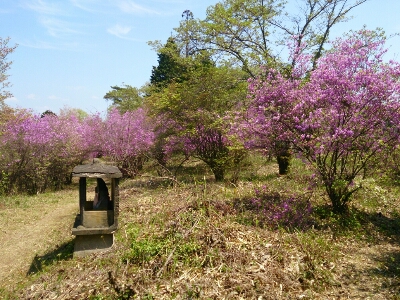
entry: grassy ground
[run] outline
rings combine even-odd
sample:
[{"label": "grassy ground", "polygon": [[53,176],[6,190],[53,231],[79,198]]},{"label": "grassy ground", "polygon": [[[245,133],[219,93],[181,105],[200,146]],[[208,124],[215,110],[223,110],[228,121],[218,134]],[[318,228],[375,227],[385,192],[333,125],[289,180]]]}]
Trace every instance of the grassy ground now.
[{"label": "grassy ground", "polygon": [[[0,258],[0,285],[6,285],[14,287],[26,279],[26,275],[35,273],[41,269],[42,265],[41,259],[46,256],[45,264],[50,264],[54,261],[58,260],[57,255],[64,257],[70,250],[64,252],[64,247],[71,248],[73,245],[72,238],[70,234],[70,226],[71,220],[76,214],[77,210],[77,192],[70,190],[53,193],[48,193],[35,196],[26,196],[2,197],[0,201],[0,243],[2,251]],[[50,260],[50,249],[60,249],[56,252]]]},{"label": "grassy ground", "polygon": [[[307,193],[311,172],[301,162],[295,162],[289,176],[278,177],[276,164],[257,157],[246,165],[236,183],[215,183],[209,170],[200,162],[190,161],[177,171],[177,183],[157,178],[149,165],[145,175],[133,180],[123,180],[120,185],[120,224],[113,251],[80,258],[72,258],[73,242],[70,232],[74,213],[69,213],[68,222],[52,223],[53,235],[37,254],[25,253],[31,260],[28,269],[10,275],[0,283],[0,293],[4,299],[400,299],[400,241],[399,188],[380,178],[367,180],[362,191],[358,193],[348,214],[340,217],[331,214],[323,190],[319,188],[312,193]],[[263,207],[252,202],[256,189],[264,191],[266,201],[276,201],[292,197],[309,200],[314,209],[307,222],[298,226],[290,221],[287,229],[269,222]],[[69,199],[77,198],[77,187],[57,196],[13,197],[0,200],[0,214],[14,232],[27,230],[22,220],[12,217],[21,213],[34,215],[40,203],[59,197]],[[52,211],[69,203],[57,200]]]}]

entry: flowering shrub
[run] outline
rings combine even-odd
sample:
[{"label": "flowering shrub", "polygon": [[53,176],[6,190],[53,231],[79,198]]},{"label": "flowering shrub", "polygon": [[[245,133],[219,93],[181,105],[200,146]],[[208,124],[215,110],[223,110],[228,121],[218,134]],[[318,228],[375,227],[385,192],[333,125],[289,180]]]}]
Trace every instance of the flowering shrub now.
[{"label": "flowering shrub", "polygon": [[227,139],[219,129],[207,128],[202,124],[197,124],[192,132],[188,133],[183,137],[184,141],[184,148],[189,154],[202,160],[209,166],[214,174],[216,181],[223,181],[225,170],[228,163],[229,155],[228,143]]},{"label": "flowering shrub", "polygon": [[104,128],[105,130],[101,136],[102,150],[104,155],[108,156],[118,164],[129,176],[135,176],[141,168],[148,156],[147,154],[150,150],[154,143],[155,137],[152,124],[147,119],[146,112],[142,108],[132,111],[128,111],[121,114],[117,109],[113,109],[108,115]]},{"label": "flowering shrub", "polygon": [[24,145],[24,134],[25,130],[22,125],[30,116],[29,112],[21,110],[11,116],[8,116],[6,122],[0,124],[1,126],[1,133],[0,140],[1,138],[0,148],[1,160],[0,160],[2,172],[1,177],[2,192],[7,193],[11,192],[14,182],[23,175],[23,171],[29,163],[30,155],[29,145]]},{"label": "flowering shrub", "polygon": [[362,30],[351,35],[346,39],[339,39],[334,42],[332,50],[319,59],[316,69],[301,75],[297,69],[296,78],[287,78],[275,70],[270,70],[265,81],[255,80],[250,82],[249,91],[253,101],[248,113],[253,125],[253,137],[269,142],[269,147],[273,146],[275,141],[286,141],[315,168],[324,185],[335,212],[345,211],[353,193],[359,189],[360,185],[353,184],[356,176],[363,176],[374,167],[377,155],[388,147],[395,147],[399,140],[400,108],[400,65],[395,62],[384,63],[382,57],[386,50],[383,47],[385,41],[380,35],[370,31]]},{"label": "flowering shrub", "polygon": [[[70,181],[70,175],[73,167],[78,164],[86,157],[85,140],[84,132],[82,130],[82,124],[75,115],[71,115],[60,117],[55,115],[47,114],[40,116],[24,110],[18,110],[9,116],[8,120],[0,125],[2,133],[0,137],[1,144],[0,149],[2,160],[1,160],[3,192],[9,193],[14,190],[18,192],[27,192],[32,194],[43,191],[49,187],[56,189],[62,188],[62,186]],[[7,184],[3,181],[7,179]]]},{"label": "flowering shrub", "polygon": [[260,189],[255,189],[255,195],[248,200],[247,204],[247,208],[257,213],[257,221],[273,228],[282,227],[289,229],[299,229],[303,230],[307,228],[312,224],[312,220],[311,216],[312,212],[312,207],[310,201],[301,197],[284,195],[274,192],[268,191],[265,186]]},{"label": "flowering shrub", "polygon": [[1,157],[0,166],[0,185],[2,193],[19,192],[27,192],[32,194],[41,192],[48,188],[60,189],[64,184],[69,183],[71,179],[70,175],[73,167],[81,163],[85,159],[101,155],[106,155],[133,174],[138,170],[143,162],[146,153],[153,144],[154,136],[152,128],[147,121],[143,110],[138,110],[121,114],[116,109],[110,112],[107,119],[103,120],[98,114],[82,118],[73,113],[60,115],[50,114],[37,115],[25,110],[17,110],[9,115],[8,119],[0,124],[0,153]]},{"label": "flowering shrub", "polygon": [[104,144],[104,133],[106,129],[104,121],[99,114],[94,114],[85,118],[80,122],[70,125],[74,126],[79,135],[83,137],[80,147],[85,154],[85,157],[89,158],[93,158],[102,156],[103,152]]},{"label": "flowering shrub", "polygon": [[210,112],[200,109],[191,112],[191,116],[194,124],[182,124],[170,118],[165,113],[158,117],[157,122],[162,129],[157,130],[158,146],[162,148],[162,152],[157,159],[163,166],[167,160],[175,153],[183,153],[186,159],[190,157],[194,157],[200,159],[208,165],[213,173],[216,181],[223,181],[225,175],[226,169],[236,157],[233,151],[230,151],[231,142],[226,135],[222,124],[214,125],[211,120],[217,122],[222,118]]},{"label": "flowering shrub", "polygon": [[[239,71],[232,68],[214,66],[206,57],[198,56],[197,67],[191,69],[190,75],[184,82],[172,82],[160,91],[150,95],[147,99],[151,111],[161,123],[164,129],[163,134],[158,136],[161,140],[157,143],[159,148],[163,147],[163,151],[158,151],[160,164],[165,165],[166,158],[173,152],[185,153],[185,157],[195,157],[206,163],[212,171],[217,181],[223,181],[227,168],[239,161],[242,156],[236,155],[236,151],[230,151],[232,145],[226,133],[229,124],[224,117],[236,104],[245,98],[248,84],[241,79],[243,74]],[[186,62],[191,63],[192,58]]]}]

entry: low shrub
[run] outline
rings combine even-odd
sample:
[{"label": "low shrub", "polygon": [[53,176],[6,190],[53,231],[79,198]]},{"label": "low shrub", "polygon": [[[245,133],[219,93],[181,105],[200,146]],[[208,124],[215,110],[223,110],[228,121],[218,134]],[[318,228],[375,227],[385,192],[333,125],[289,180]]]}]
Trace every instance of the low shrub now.
[{"label": "low shrub", "polygon": [[243,200],[242,203],[245,209],[254,213],[252,218],[254,224],[262,226],[267,226],[275,229],[283,227],[283,228],[291,230],[295,229],[304,230],[312,225],[312,212],[313,210],[310,201],[303,196],[283,194],[268,190],[265,186],[255,189],[254,196],[248,198]]}]

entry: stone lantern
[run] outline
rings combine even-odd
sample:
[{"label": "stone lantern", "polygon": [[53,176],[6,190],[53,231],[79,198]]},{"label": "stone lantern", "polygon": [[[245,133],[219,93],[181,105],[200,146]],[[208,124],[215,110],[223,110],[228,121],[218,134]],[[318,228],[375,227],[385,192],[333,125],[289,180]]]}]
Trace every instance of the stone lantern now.
[{"label": "stone lantern", "polygon": [[[93,164],[78,165],[72,170],[72,177],[79,177],[79,207],[80,211],[76,218],[74,225],[72,229],[72,234],[76,236],[74,252],[74,257],[82,257],[92,253],[109,250],[112,246],[114,242],[114,233],[118,227],[119,201],[119,191],[118,184],[122,174],[117,167],[94,162]],[[100,210],[95,209],[92,200],[87,198],[87,178],[102,178],[108,187],[109,195],[109,202],[107,208]]]}]

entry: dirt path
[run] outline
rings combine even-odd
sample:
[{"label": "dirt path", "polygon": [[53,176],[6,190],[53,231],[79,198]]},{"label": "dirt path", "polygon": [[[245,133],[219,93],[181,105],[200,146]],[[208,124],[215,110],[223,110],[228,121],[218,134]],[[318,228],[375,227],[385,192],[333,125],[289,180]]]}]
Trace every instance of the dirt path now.
[{"label": "dirt path", "polygon": [[0,210],[0,223],[1,227],[0,238],[1,251],[0,260],[0,282],[7,285],[7,281],[11,284],[13,278],[17,277],[24,278],[28,271],[36,255],[43,255],[53,250],[58,246],[72,239],[71,228],[78,209],[77,198],[77,192],[67,191],[54,193],[51,199],[46,199],[46,196],[36,196],[29,199],[31,202],[24,207],[8,208]]}]

